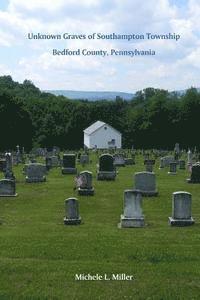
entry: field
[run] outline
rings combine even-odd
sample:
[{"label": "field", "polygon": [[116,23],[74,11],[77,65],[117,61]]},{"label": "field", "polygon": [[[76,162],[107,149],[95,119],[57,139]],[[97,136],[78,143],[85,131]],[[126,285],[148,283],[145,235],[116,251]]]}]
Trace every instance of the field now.
[{"label": "field", "polygon": [[[188,171],[178,170],[177,175],[171,176],[167,174],[168,169],[159,170],[159,159],[154,169],[156,174],[159,197],[143,198],[143,212],[145,216],[146,227],[135,229],[121,229],[117,228],[123,209],[123,191],[133,187],[133,172],[144,170],[143,159],[140,155],[136,157],[136,165],[119,168],[119,174],[114,182],[96,181],[96,168],[97,158],[92,156],[93,163],[83,168],[93,171],[93,184],[95,188],[95,196],[77,196],[77,192],[73,190],[74,184],[74,175],[61,175],[61,171],[58,167],[50,170],[46,183],[32,184],[25,183],[25,177],[22,173],[22,164],[13,168],[17,179],[17,190],[18,196],[14,198],[0,198],[0,271],[0,299],[48,299],[93,300],[100,299],[104,300],[121,299],[200,299],[200,184],[188,184],[185,179],[189,177]],[[192,215],[196,222],[193,226],[185,227],[169,227],[168,218],[171,214],[171,200],[173,191],[182,191],[192,192]],[[81,217],[83,221],[80,226],[63,226],[64,210],[64,199],[75,195],[79,200]],[[75,281],[75,274],[89,274],[107,275],[124,273],[135,277],[133,281]],[[79,171],[84,170],[81,166],[77,165]]]}]

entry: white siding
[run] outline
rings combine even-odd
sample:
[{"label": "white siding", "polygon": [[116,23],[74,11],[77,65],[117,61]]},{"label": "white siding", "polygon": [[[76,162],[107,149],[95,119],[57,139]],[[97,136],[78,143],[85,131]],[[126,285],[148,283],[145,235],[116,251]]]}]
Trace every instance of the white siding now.
[{"label": "white siding", "polygon": [[115,140],[115,144],[112,146],[116,146],[117,148],[121,148],[121,134],[117,131],[108,125],[106,123],[105,125],[92,133],[93,134],[87,135],[85,132],[84,137],[84,145],[85,145],[89,148],[95,148],[95,147],[104,149],[109,148],[108,142],[112,141],[110,140]]},{"label": "white siding", "polygon": [[90,145],[90,136],[85,133],[84,134],[84,146],[88,147],[86,148],[91,148]]}]

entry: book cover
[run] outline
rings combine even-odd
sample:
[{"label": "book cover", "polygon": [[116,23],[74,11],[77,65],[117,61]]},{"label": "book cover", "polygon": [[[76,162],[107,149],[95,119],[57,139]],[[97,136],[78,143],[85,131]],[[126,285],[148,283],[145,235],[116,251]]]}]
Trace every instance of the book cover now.
[{"label": "book cover", "polygon": [[196,0],[151,0],[147,1],[131,0],[84,0],[80,1],[66,0],[0,0],[0,9],[0,299],[73,299],[100,299],[104,300],[119,299],[199,299],[200,252],[199,230],[200,206],[199,202],[200,182],[200,162],[198,133],[200,109],[199,73],[200,41],[200,2]]}]

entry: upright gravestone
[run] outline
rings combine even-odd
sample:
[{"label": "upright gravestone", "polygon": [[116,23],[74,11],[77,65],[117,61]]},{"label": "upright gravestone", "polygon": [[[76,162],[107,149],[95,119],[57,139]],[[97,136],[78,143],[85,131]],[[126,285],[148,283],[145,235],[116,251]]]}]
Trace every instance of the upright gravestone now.
[{"label": "upright gravestone", "polygon": [[171,162],[169,167],[170,167],[168,174],[172,175],[176,175],[177,173],[176,174],[177,167],[177,163],[176,162],[172,162],[172,164]]},{"label": "upright gravestone", "polygon": [[50,157],[51,159],[52,168],[55,168],[60,166],[60,161],[57,155],[54,155]]},{"label": "upright gravestone", "polygon": [[81,223],[81,218],[79,214],[79,204],[77,199],[75,198],[69,198],[65,200],[65,209],[66,215],[64,219],[64,224],[67,225],[77,225]]},{"label": "upright gravestone", "polygon": [[145,226],[144,225],[144,217],[142,213],[142,195],[140,191],[134,190],[125,190],[124,193],[124,212],[122,216],[121,214],[121,221],[119,225],[122,228],[141,227]]},{"label": "upright gravestone", "polygon": [[191,178],[186,180],[188,181],[186,182],[191,183],[200,183],[200,162],[195,163],[192,167],[192,169]]},{"label": "upright gravestone", "polygon": [[166,157],[162,157],[160,163],[160,169],[164,168],[165,167],[169,167],[170,163],[174,162],[174,157],[172,156],[164,156]]},{"label": "upright gravestone", "polygon": [[124,156],[120,154],[116,154],[114,157],[114,165],[117,167],[124,167],[125,165],[125,161]]},{"label": "upright gravestone", "polygon": [[179,169],[181,170],[185,170],[186,168],[186,166],[184,165],[186,165],[184,160],[179,160]]},{"label": "upright gravestone", "polygon": [[6,179],[15,180],[15,178],[14,174],[12,170],[12,157],[11,153],[7,153],[5,154],[6,162],[6,166],[4,174],[5,178]]},{"label": "upright gravestone", "polygon": [[29,183],[35,183],[42,182],[46,181],[46,166],[42,164],[38,163],[33,163],[25,165],[24,172],[26,176],[26,182]]},{"label": "upright gravestone", "polygon": [[97,180],[115,180],[116,174],[116,169],[115,169],[113,156],[109,154],[102,154],[99,159],[99,168],[97,174]]},{"label": "upright gravestone", "polygon": [[94,189],[92,185],[92,172],[86,171],[82,171],[76,178],[76,184],[78,188],[78,191],[79,195],[94,195]]},{"label": "upright gravestone", "polygon": [[169,224],[172,226],[186,226],[194,224],[194,221],[191,215],[192,196],[190,193],[182,191],[178,191],[180,192],[174,192],[172,195],[172,217],[169,217]]},{"label": "upright gravestone", "polygon": [[158,192],[156,188],[156,180],[155,173],[151,172],[137,172],[139,173],[135,173],[135,188],[136,190],[140,190],[143,196],[157,196],[158,194]]},{"label": "upright gravestone", "polygon": [[1,180],[0,181],[0,197],[13,197],[17,196],[16,191],[16,185],[14,180],[7,179],[3,179]]},{"label": "upright gravestone", "polygon": [[62,174],[75,174],[77,173],[76,164],[76,155],[74,154],[64,154],[63,157],[63,161]]}]

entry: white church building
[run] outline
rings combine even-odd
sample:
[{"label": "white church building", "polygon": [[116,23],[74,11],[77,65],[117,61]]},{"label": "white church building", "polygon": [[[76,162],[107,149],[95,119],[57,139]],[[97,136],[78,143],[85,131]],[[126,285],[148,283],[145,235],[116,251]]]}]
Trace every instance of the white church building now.
[{"label": "white church building", "polygon": [[91,149],[95,148],[98,149],[119,148],[121,148],[121,142],[122,136],[120,132],[109,125],[101,121],[97,121],[84,130],[84,147]]}]

